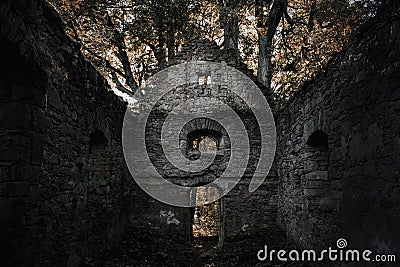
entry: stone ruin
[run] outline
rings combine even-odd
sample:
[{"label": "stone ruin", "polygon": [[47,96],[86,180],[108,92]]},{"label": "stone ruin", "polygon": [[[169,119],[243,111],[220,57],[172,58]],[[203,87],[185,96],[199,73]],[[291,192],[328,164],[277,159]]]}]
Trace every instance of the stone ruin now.
[{"label": "stone ruin", "polygon": [[[126,104],[111,92],[105,80],[81,54],[78,46],[67,37],[57,13],[40,0],[5,0],[0,5],[0,41],[1,45],[0,100],[0,226],[1,262],[11,266],[37,265],[44,266],[78,266],[88,257],[100,257],[108,248],[118,246],[129,227],[157,233],[160,237],[185,242],[192,239],[193,209],[168,206],[151,198],[136,185],[126,166],[121,145],[121,133]],[[272,103],[277,131],[277,146],[274,164],[263,185],[253,193],[247,192],[249,177],[244,176],[240,183],[218,203],[219,219],[217,233],[220,243],[257,234],[264,229],[283,229],[284,236],[300,247],[323,248],[334,245],[338,238],[346,238],[351,246],[365,248],[384,253],[397,252],[400,248],[399,236],[400,208],[399,180],[400,122],[400,21],[398,9],[383,10],[365,26],[347,48],[333,57],[326,70],[300,91],[280,110]],[[219,125],[210,120],[198,120],[189,125],[182,133],[183,147],[198,146],[204,135],[223,149],[212,170],[193,177],[182,177],[171,168],[166,168],[166,173],[178,183],[199,184],[213,181],[225,167],[229,137]],[[207,41],[193,41],[185,46],[169,64],[173,65],[193,60],[223,61],[254,79],[253,75],[239,59],[223,52],[214,44]],[[259,134],[245,111],[242,117],[249,130],[250,141],[257,148]],[[151,125],[156,136],[162,114],[154,114]],[[153,154],[157,159],[163,156],[154,144]],[[191,156],[196,157],[196,151],[187,151]]]}]

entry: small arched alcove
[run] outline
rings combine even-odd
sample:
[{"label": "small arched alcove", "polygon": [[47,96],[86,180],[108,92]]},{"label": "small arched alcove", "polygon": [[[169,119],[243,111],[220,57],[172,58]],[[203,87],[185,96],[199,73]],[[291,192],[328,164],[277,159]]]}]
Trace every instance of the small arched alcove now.
[{"label": "small arched alcove", "polygon": [[323,149],[327,149],[328,147],[328,135],[324,132],[320,130],[318,130],[316,131],[310,135],[307,141],[307,145],[308,145],[315,148]]},{"label": "small arched alcove", "polygon": [[102,131],[98,130],[95,130],[90,136],[89,148],[89,152],[92,153],[101,150],[105,149],[108,144],[108,140]]},{"label": "small arched alcove", "polygon": [[328,135],[324,131],[320,130],[316,130],[307,138],[306,145],[306,151],[309,153],[306,159],[305,172],[307,173],[321,171],[327,171],[328,169],[329,148],[328,145]]},{"label": "small arched alcove", "polygon": [[329,203],[330,185],[328,169],[329,156],[328,135],[320,129],[314,132],[307,138],[305,150],[304,164],[303,189],[305,214],[310,214],[322,209],[327,210],[331,208],[325,203]]}]

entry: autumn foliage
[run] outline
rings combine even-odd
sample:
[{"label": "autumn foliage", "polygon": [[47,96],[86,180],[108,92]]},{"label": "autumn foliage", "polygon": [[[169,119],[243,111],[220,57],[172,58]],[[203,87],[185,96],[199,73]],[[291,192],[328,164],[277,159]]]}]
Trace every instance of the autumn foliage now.
[{"label": "autumn foliage", "polygon": [[333,54],[343,48],[361,24],[376,13],[380,1],[368,0],[261,0],[242,1],[236,0],[163,0],[47,0],[59,12],[66,26],[66,31],[76,42],[80,43],[82,51],[108,79],[116,92],[132,95],[149,76],[165,66],[169,59],[173,58],[182,44],[194,38],[214,41],[223,48],[235,49],[244,62],[253,70],[259,81],[265,85],[276,98],[287,99],[307,81],[323,70],[326,64]]}]

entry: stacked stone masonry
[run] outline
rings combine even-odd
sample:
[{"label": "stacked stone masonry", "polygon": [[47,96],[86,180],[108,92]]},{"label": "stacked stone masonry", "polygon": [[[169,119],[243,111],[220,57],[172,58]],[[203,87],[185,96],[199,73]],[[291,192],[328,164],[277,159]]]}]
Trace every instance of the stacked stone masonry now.
[{"label": "stacked stone masonry", "polygon": [[[159,234],[160,238],[166,238],[184,242],[191,239],[191,209],[168,206],[155,200],[138,187],[128,172],[121,148],[121,133],[126,104],[111,92],[104,78],[82,56],[77,45],[65,35],[60,17],[43,1],[5,0],[0,5],[0,41],[2,45],[0,83],[0,260],[8,266],[77,266],[92,258],[100,259],[108,249],[118,245],[128,227]],[[325,72],[309,85],[298,92],[284,108],[274,110],[277,129],[277,149],[274,166],[262,186],[254,193],[248,193],[248,186],[257,158],[260,135],[254,128],[254,117],[242,106],[236,106],[236,110],[247,127],[250,141],[256,152],[251,155],[248,170],[239,184],[222,200],[221,235],[226,239],[243,238],[264,228],[276,229],[278,223],[293,241],[303,247],[320,247],[333,246],[338,238],[345,237],[353,247],[368,248],[378,253],[392,253],[399,250],[400,194],[399,174],[400,92],[400,30],[399,7],[395,4],[391,10],[382,9],[376,18],[367,24],[350,46],[331,60]],[[195,120],[180,133],[181,149],[189,147],[192,133],[207,131],[221,144],[217,159],[209,169],[195,176],[187,177],[168,164],[157,144],[160,125],[165,118],[165,111],[176,105],[174,98],[189,98],[201,88],[184,88],[162,103],[149,122],[149,130],[152,134],[148,144],[155,166],[160,168],[166,178],[177,184],[194,185],[213,181],[223,170],[229,157],[229,137],[219,125],[209,120]],[[222,62],[243,72],[254,81],[253,73],[233,54],[228,53],[209,41],[192,40],[168,64],[173,65],[195,60]],[[226,93],[222,90],[215,95],[205,95],[201,97],[217,98]],[[186,151],[189,157],[197,157],[196,152]]]},{"label": "stacked stone masonry", "polygon": [[364,26],[348,48],[341,52],[332,59],[325,72],[309,85],[295,95],[287,106],[275,116],[278,134],[278,145],[276,158],[279,180],[279,217],[288,234],[295,242],[310,248],[333,246],[338,238],[345,238],[352,247],[367,247],[378,253],[387,254],[400,248],[398,227],[400,220],[399,169],[400,159],[399,155],[400,89],[400,21],[398,4],[394,4],[392,9],[382,9],[375,18]]}]

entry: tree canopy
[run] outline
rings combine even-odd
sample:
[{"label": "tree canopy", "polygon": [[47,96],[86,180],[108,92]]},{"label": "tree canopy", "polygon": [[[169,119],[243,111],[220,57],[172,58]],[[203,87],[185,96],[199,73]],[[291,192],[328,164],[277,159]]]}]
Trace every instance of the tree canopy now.
[{"label": "tree canopy", "polygon": [[258,80],[277,98],[287,99],[304,83],[321,71],[334,53],[342,49],[359,26],[376,13],[380,0],[252,0],[248,1],[232,0],[93,0],[47,0],[60,14],[66,26],[66,31],[72,39],[79,43],[83,52],[107,78],[115,90],[130,95],[135,94],[142,83],[155,72],[164,67],[184,43],[194,38],[215,41],[221,48],[235,51],[255,74]]}]

